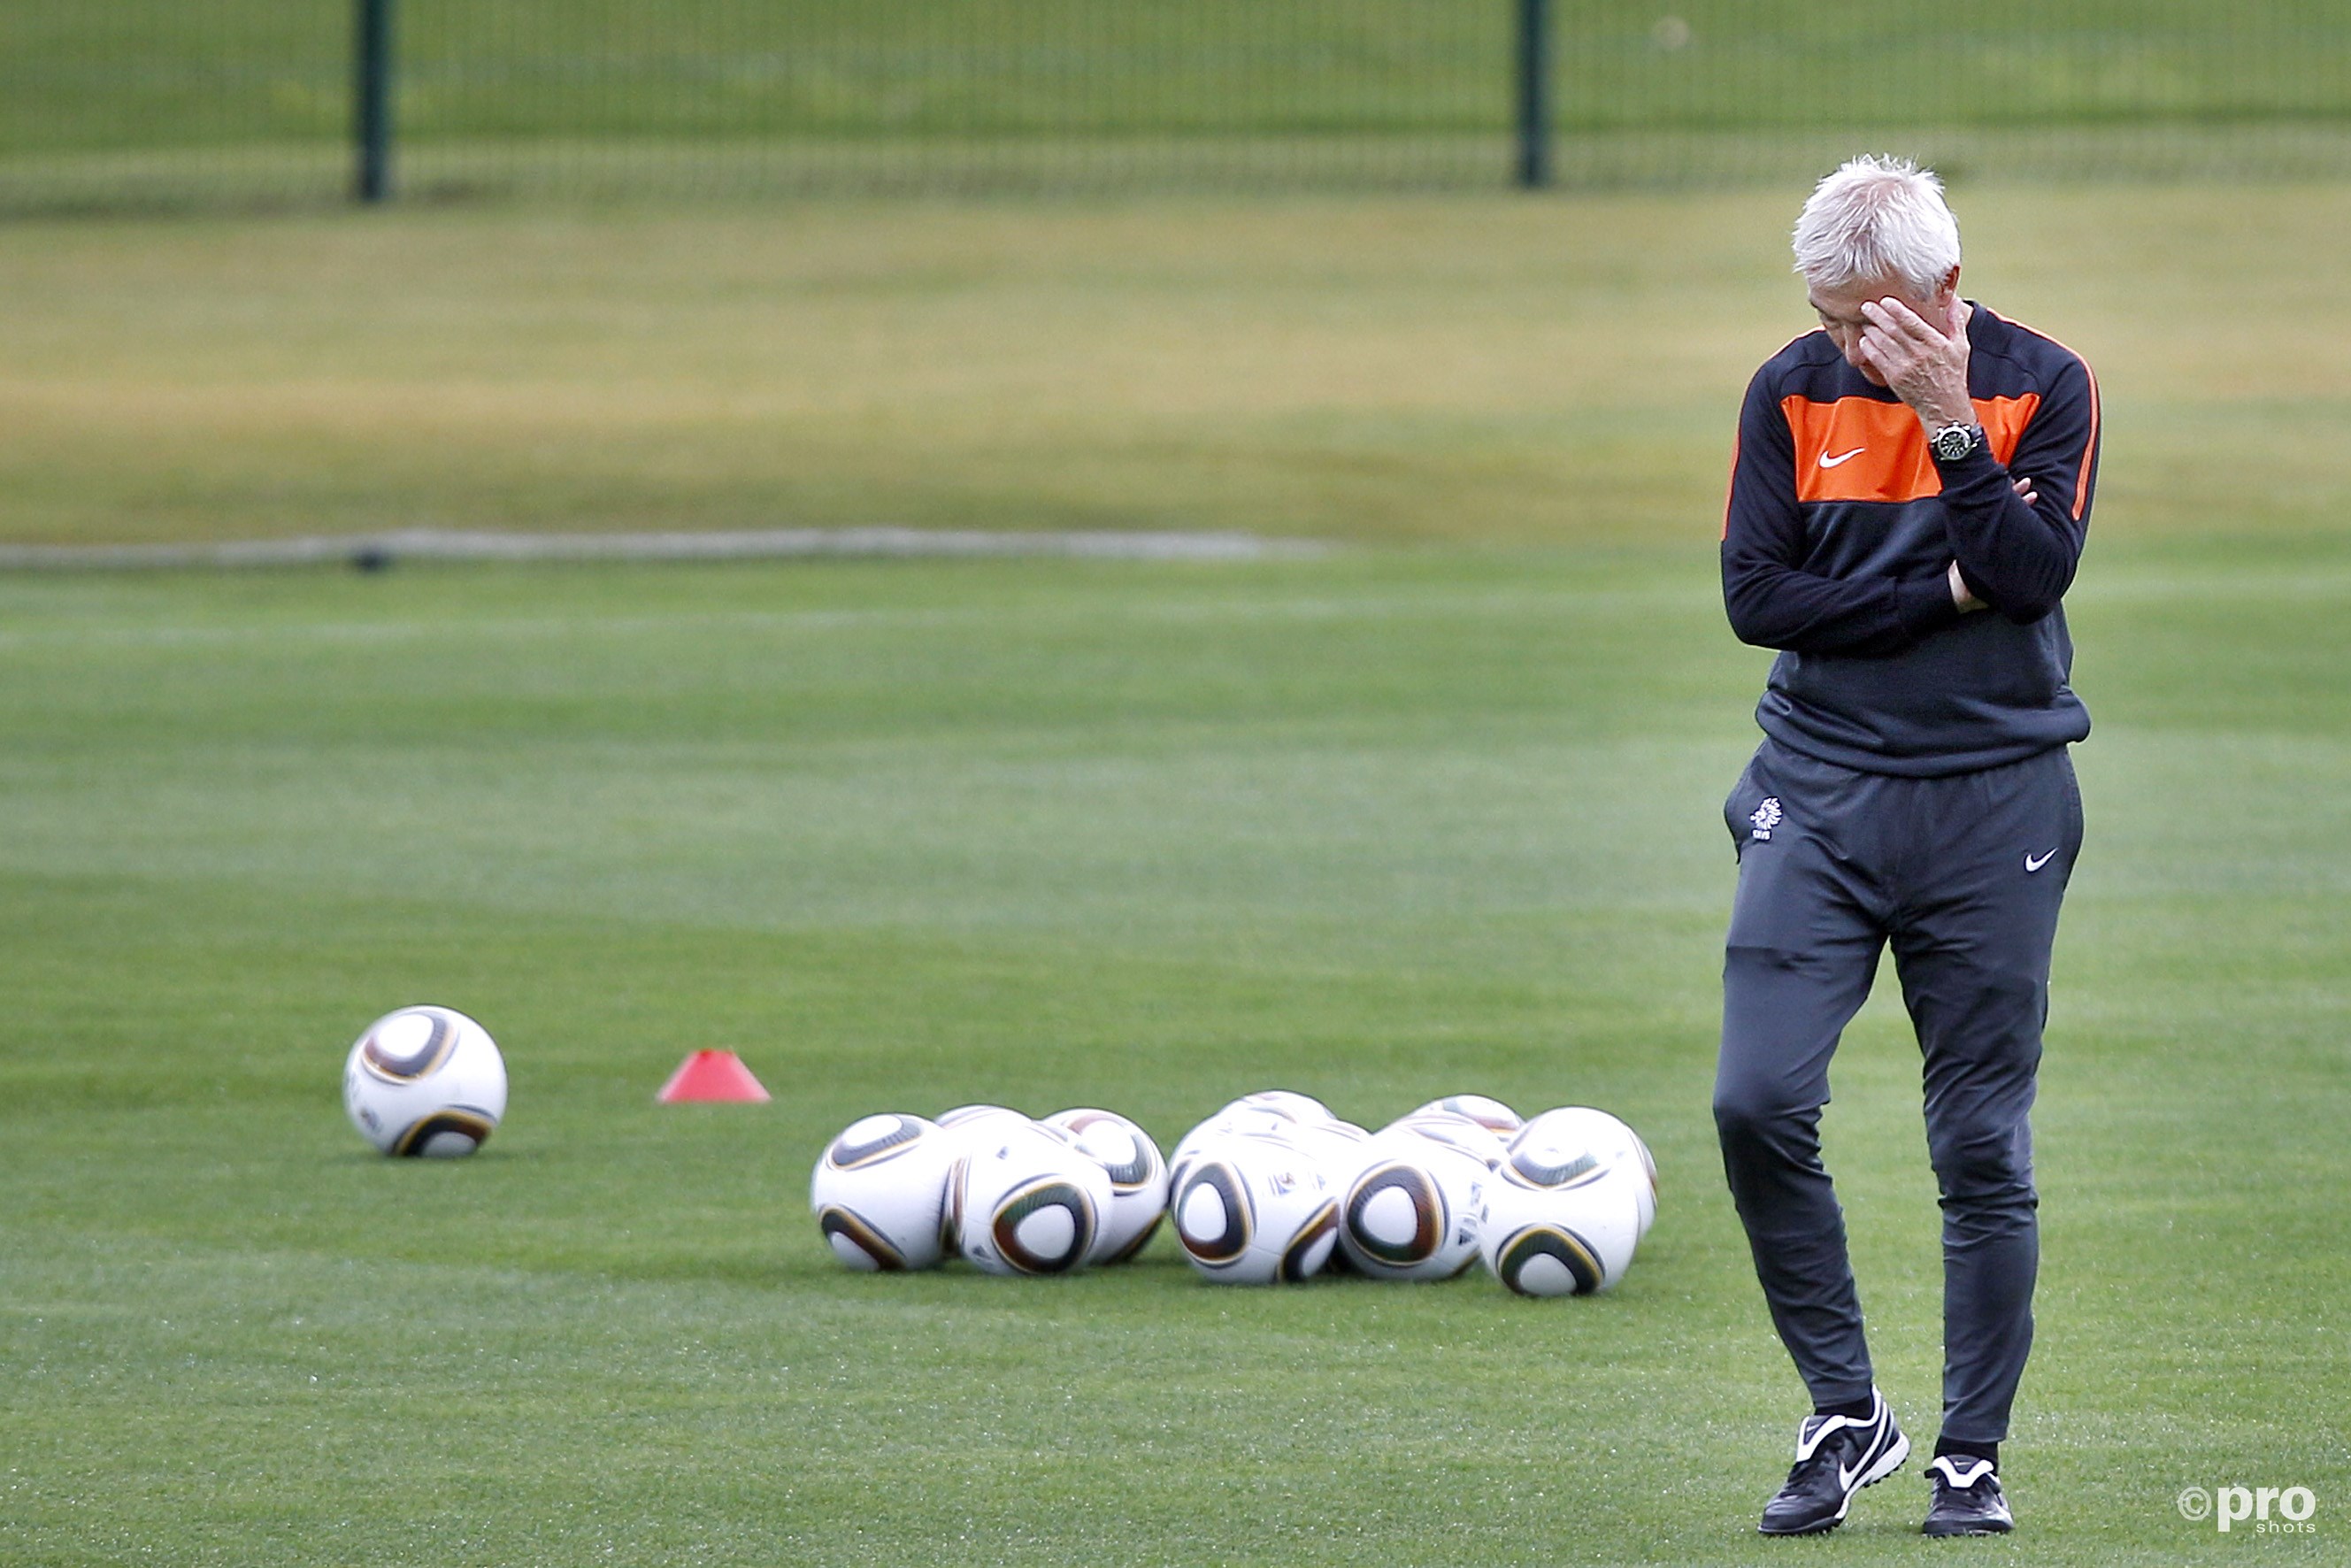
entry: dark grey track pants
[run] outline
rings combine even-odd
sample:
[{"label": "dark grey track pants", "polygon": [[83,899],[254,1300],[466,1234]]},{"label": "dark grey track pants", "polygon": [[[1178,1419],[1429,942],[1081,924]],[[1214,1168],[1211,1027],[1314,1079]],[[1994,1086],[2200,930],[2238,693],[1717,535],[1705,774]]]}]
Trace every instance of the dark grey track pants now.
[{"label": "dark grey track pants", "polygon": [[1775,1326],[1818,1406],[1868,1399],[1873,1376],[1840,1209],[1820,1155],[1818,1124],[1839,1035],[1867,996],[1888,942],[1921,1049],[1928,1146],[1941,1193],[1945,1264],[1944,1436],[1982,1443],[2001,1440],[2029,1350],[2038,1247],[2030,1126],[2055,926],[2083,831],[2079,789],[2063,747],[2004,767],[1933,779],[1862,773],[1816,760],[1767,739],[1725,803],[1740,862],[1724,971],[1724,1020],[1714,1104],[1728,1177]]}]

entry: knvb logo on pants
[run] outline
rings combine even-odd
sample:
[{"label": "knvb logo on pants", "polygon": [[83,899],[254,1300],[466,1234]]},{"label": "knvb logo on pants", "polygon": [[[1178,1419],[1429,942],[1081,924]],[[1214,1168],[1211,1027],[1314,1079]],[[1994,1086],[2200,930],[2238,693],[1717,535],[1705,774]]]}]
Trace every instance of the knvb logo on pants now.
[{"label": "knvb logo on pants", "polygon": [[1775,796],[1766,798],[1750,816],[1753,825],[1751,838],[1756,841],[1770,841],[1773,831],[1783,820],[1782,802]]},{"label": "knvb logo on pants", "polygon": [[2255,1534],[2315,1534],[2316,1497],[2310,1488],[2299,1486],[2285,1488],[2224,1485],[2210,1490],[2192,1484],[2177,1494],[2177,1509],[2184,1519],[2195,1523],[2211,1518],[2221,1534],[2231,1532],[2234,1527],[2249,1524]]}]

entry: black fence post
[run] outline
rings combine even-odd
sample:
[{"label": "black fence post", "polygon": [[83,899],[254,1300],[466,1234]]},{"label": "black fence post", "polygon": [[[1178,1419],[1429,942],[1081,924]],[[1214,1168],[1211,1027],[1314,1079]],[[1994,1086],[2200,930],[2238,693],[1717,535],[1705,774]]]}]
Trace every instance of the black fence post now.
[{"label": "black fence post", "polygon": [[355,193],[358,202],[372,204],[386,201],[392,193],[392,0],[357,0],[354,91]]},{"label": "black fence post", "polygon": [[1521,188],[1535,189],[1548,186],[1552,179],[1550,115],[1550,0],[1517,0],[1516,121],[1516,182]]}]

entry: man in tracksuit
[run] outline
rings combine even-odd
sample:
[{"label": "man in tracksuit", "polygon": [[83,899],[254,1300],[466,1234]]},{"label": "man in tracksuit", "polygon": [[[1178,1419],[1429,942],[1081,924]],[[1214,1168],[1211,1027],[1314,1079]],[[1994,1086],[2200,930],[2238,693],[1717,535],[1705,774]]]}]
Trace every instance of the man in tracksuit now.
[{"label": "man in tracksuit", "polygon": [[1841,1523],[1855,1493],[1902,1465],[1910,1447],[1875,1384],[1843,1224],[1817,1138],[1830,1060],[1888,944],[1923,1055],[1925,1114],[1944,1219],[1946,1366],[1927,1533],[1974,1535],[2013,1528],[1996,1469],[2031,1337],[2037,1236],[2030,1124],[2058,911],[2082,838],[2081,806],[2066,747],[2088,734],[2088,714],[2068,686],[2072,649],[2061,604],[2084,544],[2098,458],[2098,394],[2086,363],[2062,345],[1959,297],[1959,236],[1937,180],[1906,162],[1863,157],[1823,179],[1799,217],[1794,252],[1821,327],[1782,349],[1752,379],[1740,417],[1721,553],[1726,608],[1740,640],[1780,651],[1756,716],[1766,737],[1725,807],[1740,862],[1724,968],[1724,1020],[1714,1104],[1728,1178],[1773,1321],[1813,1398],[1788,1481],[1761,1515],[1765,1534],[1813,1533]]}]

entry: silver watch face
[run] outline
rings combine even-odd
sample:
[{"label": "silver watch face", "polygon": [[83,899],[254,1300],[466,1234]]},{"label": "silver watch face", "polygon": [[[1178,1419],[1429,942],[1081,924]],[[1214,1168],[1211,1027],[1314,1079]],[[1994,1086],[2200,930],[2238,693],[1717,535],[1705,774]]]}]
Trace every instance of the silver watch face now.
[{"label": "silver watch face", "polygon": [[1954,461],[1968,455],[1975,447],[1980,438],[1976,428],[1965,426],[1950,426],[1937,432],[1933,439],[1933,444],[1937,456],[1945,461]]}]

